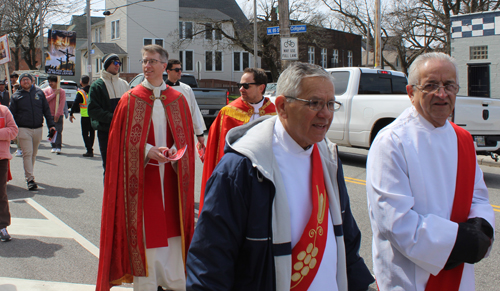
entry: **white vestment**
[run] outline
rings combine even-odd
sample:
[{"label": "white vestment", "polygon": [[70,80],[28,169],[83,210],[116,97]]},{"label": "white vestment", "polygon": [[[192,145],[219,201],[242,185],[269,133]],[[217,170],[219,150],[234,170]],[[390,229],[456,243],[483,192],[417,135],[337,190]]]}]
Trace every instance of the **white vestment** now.
[{"label": "white vestment", "polygon": [[[310,218],[313,206],[311,191],[312,162],[311,158],[313,147],[305,150],[296,143],[285,130],[279,118],[278,118],[274,127],[273,144],[273,152],[276,158],[285,187],[290,211],[291,229],[291,238],[292,248],[297,244]],[[309,290],[337,291],[338,289],[336,278],[337,270],[337,246],[330,210],[328,210],[328,227],[327,242],[322,261],[315,278],[311,284]]]},{"label": "white vestment", "polygon": [[[379,132],[369,151],[367,163],[367,174],[366,183],[369,212],[373,234],[373,251],[374,271],[380,290],[424,291],[430,274],[437,275],[445,265],[455,243],[459,224],[450,221],[455,192],[458,156],[456,132],[448,121],[441,127],[435,127],[411,107],[406,110],[391,124]],[[489,202],[488,193],[481,170],[476,163],[473,199],[469,218],[481,217],[488,221],[494,229],[494,212]],[[465,265],[459,291],[474,290],[474,267],[470,263]]]},{"label": "white vestment", "polygon": [[263,106],[265,99],[266,98],[262,98],[262,100],[255,104],[249,103],[248,104],[254,108],[254,114],[251,116],[249,121],[252,121],[261,117],[259,113],[260,108]]},{"label": "white vestment", "polygon": [[198,106],[194,93],[190,86],[184,83],[179,82],[180,86],[170,86],[175,90],[183,94],[189,106],[193,123],[193,127],[195,135],[202,135],[206,129],[206,126],[204,122],[203,117]]},{"label": "white vestment", "polygon": [[[186,283],[182,253],[182,241],[180,236],[168,238],[168,247],[146,249],[146,257],[148,277],[140,277],[134,276],[134,282],[133,286],[135,291],[157,291],[158,286],[168,287],[169,290],[185,290]],[[167,120],[164,107],[160,99],[155,99],[153,106],[152,118],[155,140],[155,147],[166,147],[167,143],[166,131],[167,127]],[[159,97],[162,90],[166,90],[166,85],[164,82],[158,87],[154,87],[145,79],[142,83],[143,86],[153,91],[154,97]],[[162,198],[164,203],[164,170],[165,164],[159,164],[158,168],[160,173],[162,194]],[[145,153],[146,157],[153,145],[147,143]],[[144,235],[144,241],[147,236]],[[144,160],[148,161],[148,157]]]}]

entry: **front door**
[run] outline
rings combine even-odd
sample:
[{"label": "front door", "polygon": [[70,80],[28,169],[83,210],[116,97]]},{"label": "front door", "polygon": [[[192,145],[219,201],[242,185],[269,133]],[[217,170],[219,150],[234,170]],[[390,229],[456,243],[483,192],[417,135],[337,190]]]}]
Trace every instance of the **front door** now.
[{"label": "front door", "polygon": [[490,97],[490,79],[489,75],[490,68],[489,64],[468,64],[468,96],[481,97]]}]

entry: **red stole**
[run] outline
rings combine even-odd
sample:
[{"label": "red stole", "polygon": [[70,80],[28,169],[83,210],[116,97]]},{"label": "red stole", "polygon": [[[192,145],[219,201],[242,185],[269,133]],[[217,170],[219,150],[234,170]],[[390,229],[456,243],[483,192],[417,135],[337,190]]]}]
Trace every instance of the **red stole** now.
[{"label": "red stole", "polygon": [[[110,128],[108,146],[101,226],[100,254],[96,290],[109,290],[111,286],[133,282],[133,276],[148,276],[147,270],[143,232],[144,207],[147,181],[145,166],[145,148],[151,132],[153,103],[154,99],[152,91],[139,85],[122,96],[114,113]],[[177,174],[170,179],[177,180],[177,188],[172,192],[177,194],[178,204],[179,227],[182,239],[182,253],[185,260],[194,230],[194,152],[194,135],[189,107],[185,99],[180,93],[167,86],[166,90],[161,92],[161,100],[165,110],[168,126],[176,146],[180,148],[187,145],[188,152],[177,162]]]},{"label": "red stole", "polygon": [[[168,246],[168,238],[181,235],[179,213],[179,199],[177,193],[177,183],[176,174],[170,163],[164,164],[164,180],[163,184],[164,192],[164,196],[162,198],[160,173],[157,160],[149,160],[148,164],[145,169],[145,184],[144,209],[149,209],[144,214],[144,220],[146,243],[146,248],[155,248]],[[154,128],[153,124],[151,125],[147,144],[156,145],[155,141]],[[167,126],[167,147],[172,147],[174,141],[170,130]]]},{"label": "red stole", "polygon": [[328,211],[329,207],[328,196],[326,192],[321,159],[317,145],[315,143],[312,153],[312,199],[313,207],[310,218],[300,239],[294,247],[292,251],[292,268],[291,285],[290,289],[302,291],[306,291],[309,287],[314,279],[321,264],[327,241],[328,225]]},{"label": "red stole", "polygon": [[[450,122],[454,129],[457,135],[458,155],[456,186],[455,194],[452,211],[450,219],[451,221],[459,223],[467,221],[471,206],[474,188],[476,165],[476,154],[470,133],[464,129]],[[430,275],[425,291],[440,291],[444,290],[453,291],[458,291],[459,289],[463,272],[464,264],[462,264],[450,270],[441,270],[437,276]]]},{"label": "red stole", "polygon": [[[206,146],[205,159],[203,169],[200,200],[199,209],[199,213],[201,213],[204,200],[204,196],[206,184],[216,166],[224,154],[225,138],[229,130],[235,127],[248,123],[251,117],[254,113],[254,108],[240,97],[239,97],[228,105],[222,108],[209,130]],[[270,115],[276,115],[276,110],[274,104],[266,97],[263,105],[259,111],[259,116]]]}]

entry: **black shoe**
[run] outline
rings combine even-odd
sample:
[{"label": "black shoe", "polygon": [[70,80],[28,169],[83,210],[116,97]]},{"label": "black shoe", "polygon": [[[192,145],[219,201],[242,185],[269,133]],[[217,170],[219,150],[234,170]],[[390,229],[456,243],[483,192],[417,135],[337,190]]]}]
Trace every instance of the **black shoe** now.
[{"label": "black shoe", "polygon": [[0,241],[5,242],[9,241],[11,240],[11,236],[8,233],[6,228],[2,228],[1,230],[0,228]]},{"label": "black shoe", "polygon": [[93,152],[87,152],[82,155],[84,157],[93,157],[93,155],[94,157]]},{"label": "black shoe", "polygon": [[34,180],[29,181],[27,182],[28,190],[32,191],[37,189],[38,187]]}]

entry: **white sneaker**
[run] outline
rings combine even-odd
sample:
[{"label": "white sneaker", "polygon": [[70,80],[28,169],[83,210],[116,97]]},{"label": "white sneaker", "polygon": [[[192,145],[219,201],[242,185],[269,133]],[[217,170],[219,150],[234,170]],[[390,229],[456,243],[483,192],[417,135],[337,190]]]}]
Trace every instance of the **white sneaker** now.
[{"label": "white sneaker", "polygon": [[61,154],[61,149],[59,148],[57,148],[55,152],[58,154]]},{"label": "white sneaker", "polygon": [[19,149],[15,152],[15,156],[18,157],[22,157],[22,151],[23,150]]},{"label": "white sneaker", "polygon": [[52,148],[51,151],[51,153],[56,153],[57,149],[56,148]]}]

